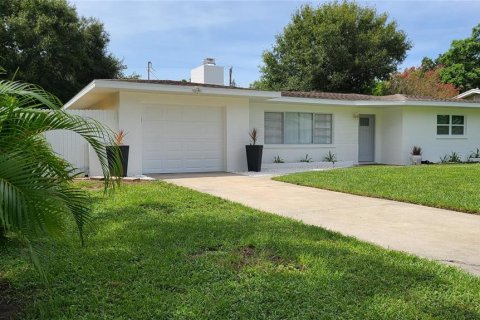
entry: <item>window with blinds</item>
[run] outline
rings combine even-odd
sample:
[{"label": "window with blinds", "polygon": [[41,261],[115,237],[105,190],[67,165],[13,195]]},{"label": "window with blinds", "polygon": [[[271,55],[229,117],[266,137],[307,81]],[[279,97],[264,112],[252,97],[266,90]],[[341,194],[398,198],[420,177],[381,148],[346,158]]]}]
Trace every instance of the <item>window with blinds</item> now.
[{"label": "window with blinds", "polygon": [[291,112],[266,112],[264,117],[265,133],[265,144],[332,144],[332,114],[305,113]]},{"label": "window with blinds", "polygon": [[265,125],[264,127],[265,135],[264,139],[266,144],[283,144],[284,118],[284,114],[280,112],[266,112],[264,118]]},{"label": "window with blinds", "polygon": [[332,114],[314,114],[314,120],[313,125],[314,123],[313,138],[313,143],[318,144],[332,144]]}]

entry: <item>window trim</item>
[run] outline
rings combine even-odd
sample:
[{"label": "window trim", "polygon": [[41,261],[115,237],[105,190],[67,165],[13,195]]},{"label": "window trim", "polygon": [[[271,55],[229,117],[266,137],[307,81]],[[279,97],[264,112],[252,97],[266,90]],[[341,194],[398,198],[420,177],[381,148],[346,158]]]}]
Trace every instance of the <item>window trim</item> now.
[{"label": "window trim", "polygon": [[[438,138],[465,138],[466,136],[467,123],[467,119],[466,115],[462,114],[456,114],[450,113],[448,114],[437,114],[436,117],[435,130],[437,139]],[[447,116],[449,117],[448,122],[448,124],[439,124],[438,121],[438,116]],[[452,127],[463,127],[463,134],[452,134]],[[453,124],[453,118],[454,116],[458,116],[463,117],[463,124]],[[438,127],[440,126],[449,128],[448,129],[448,134],[439,134],[438,131]]]},{"label": "window trim", "polygon": [[[303,111],[280,111],[264,110],[264,128],[265,126],[265,113],[281,113],[283,121],[282,128],[282,143],[266,143],[266,130],[264,130],[264,144],[267,146],[284,146],[293,147],[291,146],[306,147],[316,146],[320,147],[324,146],[325,147],[329,146],[334,147],[334,113],[326,113]],[[285,138],[286,130],[286,113],[295,113],[300,114],[304,113],[311,114],[312,118],[311,143],[286,143],[286,136]],[[331,136],[330,143],[315,143],[314,134],[315,127],[314,125],[315,119],[315,115],[328,115],[331,117],[330,122],[330,134]]]}]

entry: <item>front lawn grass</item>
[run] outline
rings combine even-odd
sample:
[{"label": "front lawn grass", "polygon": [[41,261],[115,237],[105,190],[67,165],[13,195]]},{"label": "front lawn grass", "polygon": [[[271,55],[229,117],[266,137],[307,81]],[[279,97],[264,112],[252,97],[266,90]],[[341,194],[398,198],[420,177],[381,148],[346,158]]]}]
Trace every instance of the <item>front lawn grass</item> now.
[{"label": "front lawn grass", "polygon": [[86,246],[81,248],[73,226],[69,237],[55,242],[45,240],[37,244],[43,255],[44,269],[48,272],[50,285],[43,283],[27,259],[28,253],[13,241],[0,244],[0,282],[9,284],[6,300],[20,303],[23,309],[20,319],[431,319],[480,319],[480,279],[453,268],[402,253],[386,250],[342,235],[193,191],[161,182],[148,183],[124,185],[113,197],[103,199],[101,192],[90,187],[94,200],[94,222],[87,230]]},{"label": "front lawn grass", "polygon": [[348,193],[372,197],[382,198],[471,213],[480,214],[480,164],[453,164],[449,165],[392,166],[362,166],[350,168],[321,171],[315,171],[292,174],[274,178],[276,180],[301,185]]}]

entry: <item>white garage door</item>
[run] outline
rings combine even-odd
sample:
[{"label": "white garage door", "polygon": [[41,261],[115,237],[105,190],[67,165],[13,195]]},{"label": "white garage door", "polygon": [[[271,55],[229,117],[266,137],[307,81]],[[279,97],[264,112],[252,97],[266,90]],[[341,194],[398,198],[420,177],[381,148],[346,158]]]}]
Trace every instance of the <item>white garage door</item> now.
[{"label": "white garage door", "polygon": [[212,171],[224,171],[224,111],[222,107],[169,106],[145,106],[143,112],[142,122],[143,126],[143,173],[205,172]]}]

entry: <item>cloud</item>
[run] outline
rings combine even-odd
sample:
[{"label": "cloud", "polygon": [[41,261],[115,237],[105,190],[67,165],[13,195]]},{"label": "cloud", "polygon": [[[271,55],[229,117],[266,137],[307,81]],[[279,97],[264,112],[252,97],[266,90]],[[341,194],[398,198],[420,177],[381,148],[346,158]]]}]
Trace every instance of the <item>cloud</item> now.
[{"label": "cloud", "polygon": [[[123,38],[138,34],[155,32],[160,33],[193,29],[197,31],[226,27],[240,22],[244,23],[250,20],[264,18],[265,16],[257,10],[251,10],[251,3],[236,3],[234,7],[229,2],[211,2],[179,1],[175,2],[165,1],[122,1],[76,0],[72,2],[83,15],[98,17],[113,36]],[[261,6],[255,8],[261,10]]]},{"label": "cloud", "polygon": [[[179,79],[188,78],[190,68],[195,67],[207,56],[216,57],[218,63],[227,66],[233,65],[237,81],[240,85],[247,85],[259,77],[258,67],[263,50],[270,49],[275,40],[275,36],[290,21],[292,13],[304,2],[285,1],[145,1],[73,0],[72,3],[76,5],[81,15],[96,17],[104,23],[111,39],[109,50],[124,61],[130,68],[127,72],[136,71],[143,75],[147,61],[153,62],[161,78]],[[398,22],[398,27],[404,30],[415,45],[400,68],[420,64],[422,57],[427,56],[435,58],[449,47],[452,40],[464,38],[469,35],[473,26],[478,23],[478,12],[480,12],[480,1],[365,1],[359,0],[362,5],[375,6],[379,12],[388,12],[390,17]],[[309,1],[317,4],[323,1]]]}]

